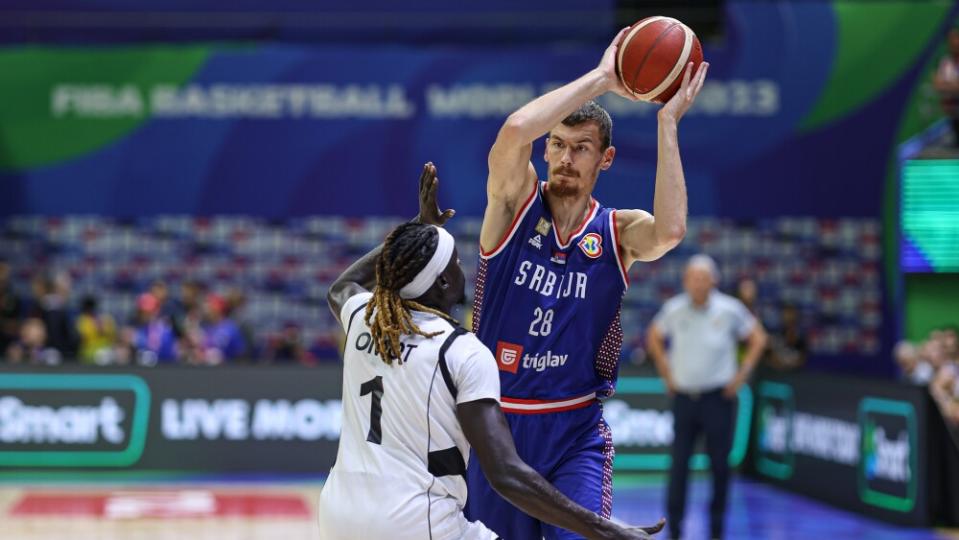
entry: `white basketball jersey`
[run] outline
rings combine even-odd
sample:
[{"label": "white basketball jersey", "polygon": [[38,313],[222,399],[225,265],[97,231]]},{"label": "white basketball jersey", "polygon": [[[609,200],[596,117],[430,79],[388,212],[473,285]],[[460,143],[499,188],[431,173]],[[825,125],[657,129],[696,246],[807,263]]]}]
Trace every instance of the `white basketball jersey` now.
[{"label": "white basketball jersey", "polygon": [[467,496],[465,473],[470,449],[456,416],[456,404],[483,399],[499,399],[500,384],[496,363],[491,353],[475,336],[437,316],[414,311],[414,321],[425,333],[442,332],[433,338],[403,336],[401,358],[388,366],[376,353],[369,327],[364,320],[365,308],[372,295],[364,292],[349,299],[342,308],[341,319],[347,334],[344,357],[342,430],[336,462],[322,491],[320,502],[320,527],[322,539],[425,539],[496,538],[494,534],[478,523],[469,523],[461,513]]}]

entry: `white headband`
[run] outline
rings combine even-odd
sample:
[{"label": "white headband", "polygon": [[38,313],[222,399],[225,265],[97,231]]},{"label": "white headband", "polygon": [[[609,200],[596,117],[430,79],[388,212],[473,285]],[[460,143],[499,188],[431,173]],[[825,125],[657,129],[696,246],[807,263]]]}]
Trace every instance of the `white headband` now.
[{"label": "white headband", "polygon": [[417,298],[425,293],[433,284],[448,264],[452,255],[455,243],[453,238],[445,229],[434,226],[438,233],[438,241],[436,249],[430,260],[422,270],[415,276],[413,280],[402,288],[399,293],[401,298],[406,299]]}]

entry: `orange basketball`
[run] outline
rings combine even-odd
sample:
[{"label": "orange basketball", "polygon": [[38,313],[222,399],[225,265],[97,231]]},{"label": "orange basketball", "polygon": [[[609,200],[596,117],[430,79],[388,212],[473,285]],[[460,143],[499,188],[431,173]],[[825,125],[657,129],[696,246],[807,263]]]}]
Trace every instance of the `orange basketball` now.
[{"label": "orange basketball", "polygon": [[655,16],[640,20],[629,29],[623,38],[617,52],[617,70],[621,80],[628,90],[641,100],[659,103],[664,103],[675,94],[681,85],[685,66],[693,61],[693,74],[703,60],[701,44],[692,30],[680,21],[669,17]]}]

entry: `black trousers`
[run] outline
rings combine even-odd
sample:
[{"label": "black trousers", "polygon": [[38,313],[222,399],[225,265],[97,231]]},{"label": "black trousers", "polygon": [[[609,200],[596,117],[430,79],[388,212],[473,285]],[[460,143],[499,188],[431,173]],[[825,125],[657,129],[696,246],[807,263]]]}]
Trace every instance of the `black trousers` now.
[{"label": "black trousers", "polygon": [[677,394],[673,400],[674,438],[672,449],[672,458],[667,497],[667,514],[671,538],[679,538],[685,511],[690,457],[694,451],[699,433],[705,433],[707,453],[710,459],[713,487],[710,509],[711,538],[722,538],[730,471],[728,461],[734,429],[734,401],[724,398],[721,388],[700,394]]}]

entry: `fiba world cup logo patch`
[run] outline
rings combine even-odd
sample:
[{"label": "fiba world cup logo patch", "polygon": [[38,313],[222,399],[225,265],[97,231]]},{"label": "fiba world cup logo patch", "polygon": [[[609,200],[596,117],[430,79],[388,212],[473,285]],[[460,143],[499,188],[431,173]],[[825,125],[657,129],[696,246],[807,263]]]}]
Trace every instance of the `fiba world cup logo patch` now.
[{"label": "fiba world cup logo patch", "polygon": [[594,259],[600,257],[602,254],[602,237],[596,233],[589,233],[582,238],[578,244],[579,246],[586,256]]}]

